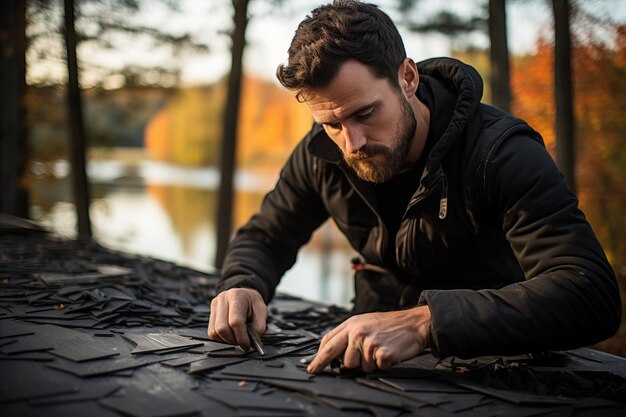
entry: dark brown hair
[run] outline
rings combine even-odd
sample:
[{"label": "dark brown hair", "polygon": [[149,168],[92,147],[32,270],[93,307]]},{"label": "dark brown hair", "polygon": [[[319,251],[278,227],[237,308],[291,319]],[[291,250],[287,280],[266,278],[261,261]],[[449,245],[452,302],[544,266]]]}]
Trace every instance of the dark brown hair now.
[{"label": "dark brown hair", "polygon": [[288,63],[279,65],[277,71],[277,78],[283,86],[298,93],[297,98],[302,101],[301,93],[311,89],[322,88],[329,84],[337,73],[341,65],[347,60],[354,59],[368,66],[376,77],[389,79],[393,87],[398,86],[397,75],[398,68],[406,57],[404,45],[399,33],[391,18],[375,5],[353,0],[335,0],[333,4],[323,5],[313,10],[300,24],[296,31],[288,52]]}]

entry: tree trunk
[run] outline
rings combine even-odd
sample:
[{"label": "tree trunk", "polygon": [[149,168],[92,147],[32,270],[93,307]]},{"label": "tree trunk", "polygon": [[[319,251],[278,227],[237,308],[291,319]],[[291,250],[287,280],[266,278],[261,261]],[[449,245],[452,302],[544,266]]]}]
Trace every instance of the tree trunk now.
[{"label": "tree trunk", "polygon": [[557,164],[564,175],[571,189],[575,192],[575,176],[574,131],[575,121],[573,109],[573,95],[569,17],[569,0],[553,0],[555,28],[555,66],[554,70],[555,80],[556,130],[556,142]]},{"label": "tree trunk", "polygon": [[77,40],[74,23],[74,0],[64,0],[65,26],[65,36],[67,55],[68,77],[68,100],[69,126],[71,145],[72,185],[77,216],[78,236],[82,239],[91,239],[91,227],[89,215],[89,186],[86,173],[85,151],[86,145],[80,90],[79,86],[77,56],[76,52]]},{"label": "tree trunk", "polygon": [[492,103],[496,106],[510,113],[511,94],[509,57],[507,39],[506,10],[505,0],[489,0],[489,33],[491,45],[490,52],[491,74],[491,89]]},{"label": "tree trunk", "polygon": [[215,262],[216,268],[222,268],[227,248],[232,234],[233,182],[235,167],[237,128],[240,103],[240,97],[242,78],[242,61],[245,44],[245,32],[248,21],[247,12],[249,0],[232,0],[234,11],[234,29],[232,35],[232,58],[231,69],[228,79],[228,90],[226,103],[223,116],[223,133],[221,147],[221,178],[218,199],[217,222],[217,248]]},{"label": "tree trunk", "polygon": [[0,126],[0,211],[22,217],[28,217],[28,191],[26,184],[28,153],[25,119],[24,96],[26,88],[25,75],[26,64],[25,59],[26,46],[25,23],[26,0],[8,0],[0,3]]}]

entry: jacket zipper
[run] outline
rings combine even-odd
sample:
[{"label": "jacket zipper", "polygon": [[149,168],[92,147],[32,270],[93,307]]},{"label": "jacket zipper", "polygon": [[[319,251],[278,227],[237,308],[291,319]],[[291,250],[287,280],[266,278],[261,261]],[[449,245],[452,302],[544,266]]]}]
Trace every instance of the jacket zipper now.
[{"label": "jacket zipper", "polygon": [[448,207],[448,188],[446,175],[442,171],[441,176],[441,181],[442,181],[440,197],[439,215],[439,219],[443,220],[447,217]]},{"label": "jacket zipper", "polygon": [[[438,217],[443,220],[447,217],[448,199],[448,191],[447,178],[444,172],[441,172],[440,176],[441,180],[440,203],[439,212]],[[403,220],[405,215],[413,206],[433,193],[437,188],[433,188],[422,194],[412,199],[407,207],[403,216]],[[396,262],[399,266],[400,255],[398,246],[396,244],[395,250],[396,258]],[[407,232],[407,236],[412,236],[414,232],[412,222],[409,226],[409,231]]]},{"label": "jacket zipper", "polygon": [[386,232],[386,227],[377,211],[374,208],[370,202],[363,194],[359,188],[352,180],[348,174],[346,177],[352,186],[376,217],[381,231],[377,237],[376,245],[377,247],[377,252],[379,257],[379,261],[382,261],[383,249],[383,245],[387,231]]},{"label": "jacket zipper", "polygon": [[[440,177],[441,178],[440,185],[441,183],[440,201],[439,218],[444,220],[447,216],[448,190],[447,177],[444,172],[441,172]],[[423,193],[419,195],[412,198],[407,207],[405,211],[404,215],[416,204],[432,194],[439,187],[439,183],[438,186],[431,188],[427,190]]]}]

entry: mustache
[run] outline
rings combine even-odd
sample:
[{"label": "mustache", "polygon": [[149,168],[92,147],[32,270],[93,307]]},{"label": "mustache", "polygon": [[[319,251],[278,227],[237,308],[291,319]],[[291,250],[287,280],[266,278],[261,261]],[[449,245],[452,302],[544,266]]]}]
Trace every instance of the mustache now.
[{"label": "mustache", "polygon": [[380,154],[389,154],[389,150],[386,146],[378,145],[368,145],[370,144],[364,146],[356,152],[351,154],[345,154],[345,159],[351,161],[358,161],[365,160],[375,155]]}]

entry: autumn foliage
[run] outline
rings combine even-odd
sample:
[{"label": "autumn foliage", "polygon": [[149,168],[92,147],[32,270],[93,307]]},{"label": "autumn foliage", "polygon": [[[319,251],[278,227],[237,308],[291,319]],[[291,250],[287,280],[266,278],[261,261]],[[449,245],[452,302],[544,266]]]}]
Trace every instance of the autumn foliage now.
[{"label": "autumn foliage", "polygon": [[[218,165],[219,143],[221,139],[221,112],[225,98],[225,83],[221,82],[210,86],[181,88],[172,100],[157,113],[147,125],[144,139],[148,153],[152,158],[186,166],[195,166]],[[305,106],[299,105],[293,96],[273,83],[250,77],[244,77],[238,130],[237,161],[239,167],[261,167],[277,169],[282,165],[293,148],[311,126],[312,119]]]},{"label": "autumn foliage", "polygon": [[146,127],[144,137],[144,143],[149,156],[154,159],[187,166],[199,166],[214,165],[217,161],[219,138],[221,131],[220,111],[223,104],[225,92],[220,84],[206,87],[191,87],[178,89],[171,100],[150,119]]}]

